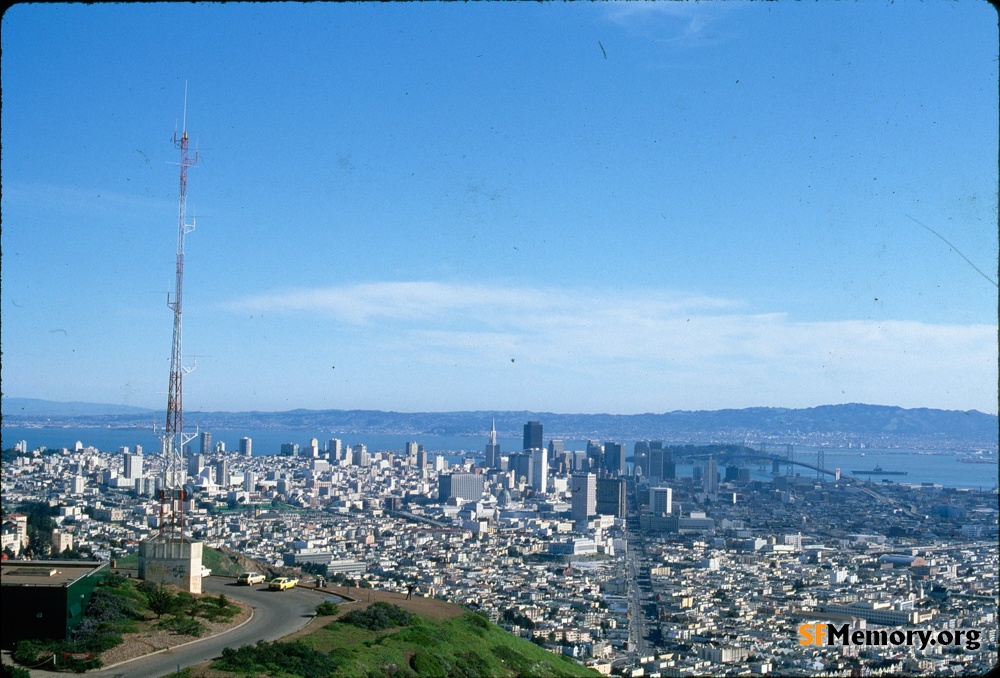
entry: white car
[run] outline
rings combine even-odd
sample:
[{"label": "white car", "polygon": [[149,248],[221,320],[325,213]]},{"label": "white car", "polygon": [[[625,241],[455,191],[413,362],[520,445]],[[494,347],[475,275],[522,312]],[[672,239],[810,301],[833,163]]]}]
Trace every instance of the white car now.
[{"label": "white car", "polygon": [[203,577],[207,577],[211,575],[211,570],[207,567],[202,565],[201,570],[201,576]]},{"label": "white car", "polygon": [[237,579],[237,584],[244,585],[252,585],[262,583],[265,581],[265,575],[253,572],[244,572]]}]

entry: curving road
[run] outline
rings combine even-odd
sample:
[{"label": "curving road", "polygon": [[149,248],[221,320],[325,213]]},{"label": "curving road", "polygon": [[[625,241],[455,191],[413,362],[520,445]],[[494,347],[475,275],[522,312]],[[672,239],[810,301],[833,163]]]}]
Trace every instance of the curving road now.
[{"label": "curving road", "polygon": [[230,631],[94,672],[88,672],[88,676],[107,678],[144,678],[172,674],[178,669],[218,657],[224,648],[254,644],[260,640],[274,640],[285,636],[303,627],[314,615],[316,605],[327,598],[343,602],[334,595],[312,589],[297,588],[281,592],[270,591],[264,586],[237,586],[233,580],[217,577],[208,577],[203,580],[203,592],[215,594],[223,593],[229,598],[246,602],[252,606],[254,614],[250,621]]}]

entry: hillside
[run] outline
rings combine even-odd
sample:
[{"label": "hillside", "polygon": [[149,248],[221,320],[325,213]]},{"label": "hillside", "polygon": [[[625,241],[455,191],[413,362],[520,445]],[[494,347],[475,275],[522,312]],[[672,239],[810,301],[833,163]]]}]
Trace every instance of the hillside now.
[{"label": "hillside", "polygon": [[410,613],[410,624],[374,631],[341,621],[349,611],[372,609],[370,600],[344,606],[335,617],[317,617],[306,628],[283,641],[230,651],[210,666],[195,667],[190,675],[205,678],[222,678],[237,675],[303,676],[312,675],[359,677],[374,675],[405,676],[596,676],[596,672],[507,632],[468,610],[436,599],[419,597],[407,600],[405,595],[381,591],[373,594],[378,599],[375,605],[390,603]]}]

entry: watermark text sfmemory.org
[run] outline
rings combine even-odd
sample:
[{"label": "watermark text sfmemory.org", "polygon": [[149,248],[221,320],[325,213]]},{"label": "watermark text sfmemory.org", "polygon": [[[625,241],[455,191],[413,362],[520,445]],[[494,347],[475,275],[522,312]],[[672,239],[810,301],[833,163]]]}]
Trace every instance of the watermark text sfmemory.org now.
[{"label": "watermark text sfmemory.org", "polygon": [[900,646],[915,647],[922,651],[929,646],[962,647],[970,651],[980,650],[981,631],[974,629],[961,629],[936,631],[927,629],[852,629],[851,625],[846,623],[839,626],[832,623],[809,623],[798,626],[799,645],[830,646]]}]

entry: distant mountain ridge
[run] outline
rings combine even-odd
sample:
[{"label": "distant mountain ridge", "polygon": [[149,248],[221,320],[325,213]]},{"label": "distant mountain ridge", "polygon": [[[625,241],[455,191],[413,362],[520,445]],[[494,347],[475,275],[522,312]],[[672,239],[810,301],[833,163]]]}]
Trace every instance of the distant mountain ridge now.
[{"label": "distant mountain ridge", "polygon": [[[566,414],[524,411],[473,411],[405,413],[370,410],[313,410],[299,409],[282,412],[184,412],[187,425],[203,429],[286,430],[310,430],[320,433],[422,435],[485,437],[494,418],[500,437],[521,437],[523,424],[531,419],[542,422],[547,438],[615,440],[663,440],[669,442],[795,442],[838,445],[849,443],[892,446],[918,445],[934,449],[958,445],[997,448],[999,424],[998,416],[975,411],[958,411],[923,408],[914,409],[853,403],[798,409],[763,407],[709,411],[680,411],[626,415],[600,414]],[[146,427],[162,418],[163,412],[145,408],[85,403],[61,403],[34,399],[4,398],[0,402],[4,427],[58,425],[84,427]]]},{"label": "distant mountain ridge", "polygon": [[70,402],[53,401],[41,399],[25,398],[13,398],[3,397],[0,401],[0,412],[5,416],[50,417],[121,415],[151,413],[155,411],[151,409],[124,405],[100,404],[74,401]]}]

